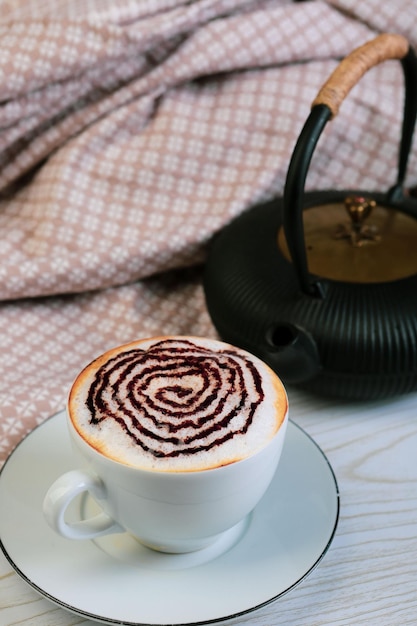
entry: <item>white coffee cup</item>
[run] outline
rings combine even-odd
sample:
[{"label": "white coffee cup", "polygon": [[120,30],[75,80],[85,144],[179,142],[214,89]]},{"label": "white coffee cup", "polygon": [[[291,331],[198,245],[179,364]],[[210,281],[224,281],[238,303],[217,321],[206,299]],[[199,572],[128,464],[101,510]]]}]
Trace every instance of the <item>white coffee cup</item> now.
[{"label": "white coffee cup", "polygon": [[[145,469],[116,460],[96,449],[81,436],[71,416],[74,410],[70,395],[67,413],[67,421],[79,468],[63,475],[55,481],[46,494],[44,502],[44,514],[49,525],[64,537],[72,539],[90,539],[112,533],[128,532],[145,545],[155,550],[171,553],[185,553],[205,548],[217,540],[222,534],[236,526],[252,511],[264,494],[276,472],[284,442],[288,417],[288,403],[284,388],[276,375],[270,369],[266,374],[272,377],[280,398],[279,409],[275,406],[271,410],[280,412],[278,429],[261,448],[245,458],[212,468],[182,471]],[[103,510],[97,516],[77,522],[66,521],[66,511],[78,494],[87,493],[95,499]],[[232,348],[226,344],[210,340],[209,345]],[[128,346],[146,346],[143,342],[136,342]],[[190,338],[199,346],[202,339]],[[105,362],[107,355],[102,355],[100,363]],[[94,364],[90,364],[85,370],[93,369]],[[250,356],[257,363],[256,357]]]}]

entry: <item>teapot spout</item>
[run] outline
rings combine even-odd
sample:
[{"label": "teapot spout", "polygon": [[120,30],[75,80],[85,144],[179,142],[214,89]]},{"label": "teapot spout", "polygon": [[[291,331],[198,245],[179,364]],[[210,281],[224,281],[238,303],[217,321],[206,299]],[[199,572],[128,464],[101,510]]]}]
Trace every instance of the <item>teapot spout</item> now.
[{"label": "teapot spout", "polygon": [[266,348],[263,357],[266,362],[275,370],[285,383],[302,383],[315,377],[321,371],[321,365],[320,358],[316,344],[312,336],[305,330],[293,324],[284,322],[275,325],[269,329],[266,335]]}]

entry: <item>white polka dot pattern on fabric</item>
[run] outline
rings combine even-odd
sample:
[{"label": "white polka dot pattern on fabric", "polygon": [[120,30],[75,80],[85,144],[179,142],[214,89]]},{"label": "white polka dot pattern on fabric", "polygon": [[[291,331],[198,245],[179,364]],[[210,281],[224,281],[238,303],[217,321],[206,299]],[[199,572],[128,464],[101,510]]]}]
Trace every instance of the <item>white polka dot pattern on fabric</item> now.
[{"label": "white polka dot pattern on fabric", "polygon": [[[375,0],[342,0],[299,2],[284,0],[148,0],[0,0],[0,287],[0,347],[4,358],[0,379],[0,460],[34,424],[63,406],[66,389],[79,368],[106,348],[149,334],[215,334],[205,308],[198,270],[185,270],[204,261],[207,243],[215,232],[253,203],[282,194],[289,158],[318,89],[344,55],[382,31],[403,33],[417,46],[415,1],[401,0],[393,5]],[[307,181],[308,188],[344,188],[384,189],[394,181],[402,110],[402,78],[399,62],[388,62],[371,70],[354,89],[318,146]],[[412,150],[407,185],[416,186],[417,154]]]}]

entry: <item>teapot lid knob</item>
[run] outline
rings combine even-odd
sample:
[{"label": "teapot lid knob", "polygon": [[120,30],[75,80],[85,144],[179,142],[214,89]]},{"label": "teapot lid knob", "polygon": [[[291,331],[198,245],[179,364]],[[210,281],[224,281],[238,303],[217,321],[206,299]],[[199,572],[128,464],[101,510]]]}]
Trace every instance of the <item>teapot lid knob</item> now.
[{"label": "teapot lid knob", "polygon": [[365,222],[369,217],[377,204],[375,200],[359,195],[349,195],[344,200],[344,207],[349,216],[351,221],[349,227],[343,224],[339,225],[334,235],[336,239],[346,238],[349,239],[354,247],[360,247],[367,243],[380,241],[380,237],[377,226],[365,224]]}]

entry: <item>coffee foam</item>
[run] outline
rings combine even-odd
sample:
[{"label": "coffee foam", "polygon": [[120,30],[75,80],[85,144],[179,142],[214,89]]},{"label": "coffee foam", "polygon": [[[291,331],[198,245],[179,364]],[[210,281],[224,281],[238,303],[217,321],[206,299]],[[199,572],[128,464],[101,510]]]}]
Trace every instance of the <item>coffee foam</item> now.
[{"label": "coffee foam", "polygon": [[88,365],[77,378],[70,392],[68,404],[69,415],[76,430],[87,443],[105,456],[124,464],[152,471],[197,471],[226,465],[251,456],[264,447],[274,436],[284,421],[287,411],[287,396],[281,381],[269,367],[255,356],[223,342],[204,338],[167,336],[140,340],[110,350]]}]

